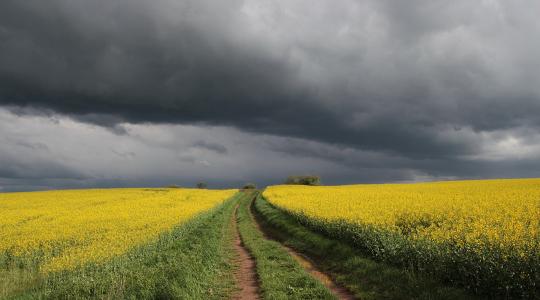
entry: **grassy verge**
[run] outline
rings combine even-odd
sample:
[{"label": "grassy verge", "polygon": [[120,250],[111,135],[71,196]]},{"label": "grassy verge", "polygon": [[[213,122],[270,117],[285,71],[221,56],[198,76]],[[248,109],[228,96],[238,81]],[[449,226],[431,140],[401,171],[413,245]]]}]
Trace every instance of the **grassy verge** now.
[{"label": "grassy verge", "polygon": [[365,258],[346,243],[331,239],[314,232],[299,224],[295,218],[281,211],[270,204],[259,195],[254,204],[256,215],[261,221],[265,227],[271,229],[271,234],[287,245],[307,255],[315,260],[321,268],[332,275],[338,283],[346,287],[360,299],[473,299],[473,297],[458,289],[444,286],[432,279],[409,271],[397,268]]},{"label": "grassy verge", "polygon": [[[223,299],[229,297],[235,288],[232,261],[234,253],[232,245],[233,231],[230,221],[241,193],[237,193],[234,197],[218,207],[206,212],[162,235],[152,243],[146,244],[132,250],[103,264],[95,264],[87,265],[76,270],[49,274],[35,282],[24,290],[14,295],[4,295],[4,298],[23,299],[86,299],[90,298],[109,299]],[[39,276],[21,275],[19,271],[13,270],[9,273],[19,276],[27,283],[27,278],[37,278]]]},{"label": "grassy verge", "polygon": [[335,299],[331,292],[319,282],[304,271],[302,267],[293,259],[279,243],[266,239],[258,229],[255,224],[250,212],[251,199],[257,194],[255,193],[246,192],[244,198],[240,201],[240,205],[237,213],[238,227],[243,243],[256,260],[257,272],[260,282],[261,294],[264,299]]}]

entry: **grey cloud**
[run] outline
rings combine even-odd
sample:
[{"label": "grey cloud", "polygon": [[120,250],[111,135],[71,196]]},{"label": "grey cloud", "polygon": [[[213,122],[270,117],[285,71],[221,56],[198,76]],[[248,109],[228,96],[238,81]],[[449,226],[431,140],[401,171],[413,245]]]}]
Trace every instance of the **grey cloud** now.
[{"label": "grey cloud", "polygon": [[23,162],[11,159],[7,159],[3,156],[0,160],[0,178],[23,179],[23,180],[32,179],[67,179],[80,180],[88,178],[85,174],[79,171],[60,164],[50,162],[40,161]]},{"label": "grey cloud", "polygon": [[9,1],[1,3],[0,77],[3,83],[0,93],[0,102],[11,105],[44,107],[75,116],[81,120],[110,127],[119,134],[127,133],[115,124],[123,122],[205,123],[237,126],[245,130],[298,137],[417,156],[460,155],[474,150],[468,144],[448,142],[434,138],[440,126],[471,126],[476,130],[487,131],[524,126],[538,126],[536,114],[540,112],[539,90],[534,83],[539,76],[540,59],[534,54],[540,45],[526,37],[537,34],[538,21],[527,14],[530,6],[497,2],[486,3],[463,1],[415,1],[404,4],[391,1],[347,1],[337,5],[324,1],[311,2],[305,14],[294,17],[283,13],[285,9],[304,13],[308,3],[260,5],[251,1],[235,1],[225,4],[214,1],[60,1]]},{"label": "grey cloud", "polygon": [[209,142],[202,140],[198,140],[200,141],[196,141],[193,145],[193,147],[201,148],[215,152],[221,154],[226,154],[228,151],[227,147],[218,143]]},{"label": "grey cloud", "polygon": [[[78,121],[105,127],[121,139],[134,140],[129,124],[174,124],[200,126],[230,126],[252,135],[267,134],[302,142],[268,146],[277,153],[301,153],[319,162],[377,172],[376,178],[403,180],[422,174],[437,177],[489,176],[507,162],[508,174],[519,174],[520,159],[507,156],[496,164],[487,160],[490,148],[506,138],[498,133],[519,138],[522,143],[540,129],[540,55],[540,43],[531,37],[540,35],[540,22],[535,13],[540,7],[537,2],[416,0],[404,2],[372,0],[353,1],[307,0],[278,2],[267,0],[260,1],[170,0],[24,1],[4,0],[0,5],[0,104],[20,116],[41,116],[53,120],[69,117]],[[193,165],[198,161],[217,162],[185,149],[193,147],[226,157],[233,154],[231,145],[199,137],[187,144],[171,145],[184,148],[184,162]],[[521,165],[524,174],[534,174],[534,168]]]},{"label": "grey cloud", "polygon": [[179,157],[179,161],[192,164],[196,165],[209,166],[212,164],[210,162],[204,159],[200,159],[194,156],[190,155],[183,155]]},{"label": "grey cloud", "polygon": [[29,142],[23,141],[15,141],[15,145],[22,147],[27,148],[34,150],[47,151],[49,150],[49,148],[46,144],[38,142],[38,143]]},{"label": "grey cloud", "polygon": [[119,156],[120,157],[124,158],[129,159],[136,157],[136,153],[131,151],[125,151],[127,152],[120,151],[113,149],[111,149],[111,152]]},{"label": "grey cloud", "polygon": [[[369,182],[396,182],[443,179],[502,177],[537,176],[539,170],[540,136],[527,130],[516,135],[511,132],[501,132],[487,138],[466,129],[460,129],[472,137],[459,137],[464,140],[477,138],[482,144],[481,157],[451,157],[444,159],[415,159],[390,153],[362,150],[347,146],[332,145],[311,140],[264,135],[256,135],[225,127],[173,125],[125,125],[131,134],[119,136],[103,128],[73,121],[67,118],[58,117],[58,122],[51,122],[47,116],[37,117],[17,116],[0,109],[0,135],[7,143],[0,143],[0,189],[6,191],[64,188],[159,186],[174,184],[182,186],[194,186],[197,181],[206,181],[213,187],[237,187],[244,183],[254,181],[260,186],[281,183],[286,176],[293,174],[319,174],[325,184],[335,184]],[[229,151],[225,154],[193,148],[201,136],[205,137],[204,141],[221,145]],[[35,147],[21,146],[26,140],[38,145],[47,141],[48,151]],[[491,151],[484,157],[486,151]]]}]

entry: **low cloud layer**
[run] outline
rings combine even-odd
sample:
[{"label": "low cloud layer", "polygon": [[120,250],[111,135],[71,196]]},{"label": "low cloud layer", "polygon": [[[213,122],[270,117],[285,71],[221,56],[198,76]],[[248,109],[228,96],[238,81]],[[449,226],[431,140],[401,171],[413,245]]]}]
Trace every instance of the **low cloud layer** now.
[{"label": "low cloud layer", "polygon": [[499,132],[495,137],[476,135],[483,146],[482,157],[466,157],[446,159],[412,159],[407,157],[302,139],[249,133],[230,127],[217,126],[122,124],[125,132],[121,135],[104,127],[85,123],[62,116],[20,116],[0,108],[0,134],[4,143],[0,143],[0,191],[13,191],[64,188],[154,186],[178,185],[192,187],[199,181],[208,182],[211,187],[237,187],[247,182],[255,182],[260,186],[279,183],[289,174],[320,174],[326,184],[421,181],[438,179],[537,176],[540,165],[540,134],[525,133],[517,138]]},{"label": "low cloud layer", "polygon": [[[143,161],[174,150],[177,163],[191,166],[185,170],[185,182],[211,176],[204,171],[232,167],[214,178],[223,185],[257,178],[266,183],[291,173],[327,170],[329,182],[419,180],[426,178],[462,178],[540,176],[537,162],[540,103],[540,42],[533,37],[540,36],[539,3],[532,1],[439,1],[417,0],[404,2],[367,0],[334,2],[329,0],[260,1],[170,0],[75,0],[27,1],[7,0],[0,2],[0,104],[4,122],[23,122],[21,132],[48,121],[48,138],[17,135],[1,123],[0,178],[9,184],[26,179],[93,181],[101,184],[126,180],[135,184],[156,183],[148,178],[161,178],[159,184],[179,173],[166,167],[153,169]],[[78,159],[75,147],[62,150],[62,157],[73,157],[71,163],[58,158],[52,146],[62,130],[72,139],[92,139],[95,133],[109,138],[95,139],[96,155]],[[136,168],[115,174],[114,162],[137,161]],[[164,140],[148,142],[137,139],[143,130],[152,130]],[[245,167],[245,159],[268,161],[269,154],[274,160],[272,172],[255,168],[266,166],[261,161]],[[98,171],[91,168],[102,156],[108,162]],[[229,134],[207,135],[214,130],[224,130]],[[238,144],[225,139],[237,137]],[[199,133],[185,132],[188,127]]]}]

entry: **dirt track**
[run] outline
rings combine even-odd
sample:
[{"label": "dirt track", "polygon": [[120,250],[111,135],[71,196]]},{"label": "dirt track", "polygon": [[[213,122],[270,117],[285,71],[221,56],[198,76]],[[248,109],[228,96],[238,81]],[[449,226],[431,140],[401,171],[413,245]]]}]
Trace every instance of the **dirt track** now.
[{"label": "dirt track", "polygon": [[237,226],[237,212],[238,206],[237,206],[232,220],[234,228],[235,239],[234,240],[234,246],[237,253],[238,257],[236,262],[239,268],[236,272],[236,278],[237,284],[240,290],[233,298],[234,299],[250,300],[253,299],[260,299],[259,292],[259,287],[256,270],[256,265],[255,261],[244,246],[241,239]]}]

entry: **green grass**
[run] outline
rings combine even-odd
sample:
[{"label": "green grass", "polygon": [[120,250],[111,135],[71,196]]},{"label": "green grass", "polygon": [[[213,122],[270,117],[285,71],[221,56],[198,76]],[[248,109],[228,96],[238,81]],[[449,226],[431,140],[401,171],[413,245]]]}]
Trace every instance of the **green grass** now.
[{"label": "green grass", "polygon": [[238,227],[243,243],[256,260],[257,273],[259,278],[262,297],[266,299],[336,299],[330,291],[321,283],[306,273],[296,260],[290,256],[284,248],[277,242],[265,238],[256,226],[250,211],[251,200],[258,192],[245,192],[245,197],[240,202],[237,215]]},{"label": "green grass", "polygon": [[12,287],[0,298],[17,299],[178,299],[227,299],[236,288],[234,280],[234,268],[231,263],[234,255],[233,240],[233,229],[231,222],[235,207],[242,194],[238,193],[234,197],[218,207],[206,212],[162,235],[153,242],[143,245],[105,263],[87,265],[76,270],[49,274],[42,278],[32,269],[27,270],[12,266],[1,271],[1,282]]},{"label": "green grass", "polygon": [[259,196],[253,205],[257,217],[265,227],[271,229],[271,235],[277,238],[285,244],[313,258],[321,268],[332,275],[338,283],[348,288],[357,297],[361,299],[476,299],[460,289],[445,286],[435,280],[407,270],[398,268],[368,259],[346,243],[329,238],[321,234],[314,232],[299,224],[294,217],[276,208]]}]

